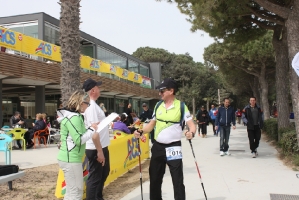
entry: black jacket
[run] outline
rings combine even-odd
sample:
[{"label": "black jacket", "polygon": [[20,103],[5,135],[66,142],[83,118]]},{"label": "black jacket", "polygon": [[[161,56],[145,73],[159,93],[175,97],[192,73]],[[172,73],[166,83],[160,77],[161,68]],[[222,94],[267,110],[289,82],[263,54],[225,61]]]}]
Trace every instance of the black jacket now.
[{"label": "black jacket", "polygon": [[199,122],[200,123],[205,122],[207,125],[209,122],[209,112],[208,114],[207,110],[199,110],[196,116],[196,118]]},{"label": "black jacket", "polygon": [[[247,129],[252,130],[254,130],[254,125],[251,111],[250,106],[251,105],[248,105],[243,109],[242,120],[247,126]],[[258,124],[261,130],[263,127],[263,113],[261,109],[258,105],[256,105],[254,106],[258,108]]]},{"label": "black jacket", "polygon": [[153,113],[153,111],[149,109],[147,111],[143,111],[140,116],[139,119],[140,117],[141,122],[147,121],[145,120],[147,119],[152,119]]}]

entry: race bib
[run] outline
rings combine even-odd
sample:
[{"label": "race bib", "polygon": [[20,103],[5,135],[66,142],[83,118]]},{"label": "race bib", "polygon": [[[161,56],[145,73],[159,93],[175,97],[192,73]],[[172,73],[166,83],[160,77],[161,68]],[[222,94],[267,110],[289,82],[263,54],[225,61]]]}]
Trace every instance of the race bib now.
[{"label": "race bib", "polygon": [[166,155],[167,161],[171,160],[182,159],[182,155],[181,146],[175,146],[171,147],[165,148],[166,152]]}]

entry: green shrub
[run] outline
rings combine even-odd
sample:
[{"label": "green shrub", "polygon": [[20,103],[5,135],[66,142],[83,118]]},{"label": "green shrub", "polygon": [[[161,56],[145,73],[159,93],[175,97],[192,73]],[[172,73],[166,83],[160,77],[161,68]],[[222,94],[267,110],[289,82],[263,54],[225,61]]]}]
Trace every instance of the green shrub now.
[{"label": "green shrub", "polygon": [[299,152],[299,148],[297,138],[296,131],[294,130],[293,130],[283,133],[281,138],[279,142],[279,144],[281,147],[284,155],[289,155],[298,154]]},{"label": "green shrub", "polygon": [[293,154],[293,161],[294,165],[299,166],[299,154],[295,154],[294,156]]},{"label": "green shrub", "polygon": [[277,119],[275,118],[271,118],[269,119],[264,121],[264,124],[263,131],[265,131],[268,136],[272,139],[276,141],[278,141],[278,126]]}]

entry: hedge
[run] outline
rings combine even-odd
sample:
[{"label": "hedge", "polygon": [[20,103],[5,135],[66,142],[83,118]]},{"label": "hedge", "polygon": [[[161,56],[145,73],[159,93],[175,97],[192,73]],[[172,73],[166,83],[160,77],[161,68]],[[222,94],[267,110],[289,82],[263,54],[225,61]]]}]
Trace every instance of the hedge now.
[{"label": "hedge", "polygon": [[263,131],[265,131],[268,136],[272,139],[276,141],[278,141],[278,126],[277,119],[275,118],[271,118],[269,119],[264,121],[264,124]]}]

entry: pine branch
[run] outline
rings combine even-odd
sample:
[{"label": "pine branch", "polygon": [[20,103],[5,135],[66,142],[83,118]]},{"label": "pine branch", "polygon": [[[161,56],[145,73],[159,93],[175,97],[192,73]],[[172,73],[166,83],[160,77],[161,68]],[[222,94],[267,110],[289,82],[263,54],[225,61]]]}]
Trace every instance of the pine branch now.
[{"label": "pine branch", "polygon": [[283,19],[287,19],[290,11],[288,8],[278,5],[268,1],[269,0],[254,0],[255,2],[265,9],[283,18]]},{"label": "pine branch", "polygon": [[273,22],[280,25],[284,25],[284,22],[278,19],[277,18],[276,20],[274,15],[270,15],[265,12],[263,13],[261,13],[258,11],[249,6],[248,7],[251,11],[252,13],[258,17],[263,19],[266,20]]}]

